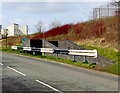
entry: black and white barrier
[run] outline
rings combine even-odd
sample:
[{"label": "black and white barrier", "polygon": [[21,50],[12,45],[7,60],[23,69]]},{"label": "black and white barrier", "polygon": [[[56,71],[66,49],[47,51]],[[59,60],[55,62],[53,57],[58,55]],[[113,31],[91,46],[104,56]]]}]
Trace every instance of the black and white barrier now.
[{"label": "black and white barrier", "polygon": [[45,53],[54,53],[54,49],[50,48],[42,48],[41,47],[40,52],[44,53],[44,56],[46,56]]},{"label": "black and white barrier", "polygon": [[11,49],[16,50],[18,50],[18,47],[16,46],[12,46]]},{"label": "black and white barrier", "polygon": [[73,55],[74,58],[73,59],[75,62],[75,56],[83,56],[84,58],[83,57],[83,62],[87,62],[87,57],[90,57],[97,58],[97,50],[69,50],[69,55]]},{"label": "black and white barrier", "polygon": [[63,49],[54,49],[54,53],[59,54],[63,54],[68,55],[69,54],[69,50]]},{"label": "black and white barrier", "polygon": [[23,50],[23,47],[13,46],[12,45],[11,49],[16,50]]},{"label": "black and white barrier", "polygon": [[23,50],[26,51],[32,51],[32,47],[23,47]]},{"label": "black and white barrier", "polygon": [[50,48],[40,48],[40,52],[50,53],[54,53],[54,49]]},{"label": "black and white barrier", "polygon": [[86,56],[97,58],[97,50],[69,50],[69,55],[73,55]]},{"label": "black and white barrier", "polygon": [[12,46],[11,49],[15,50],[19,50],[20,49],[25,51],[29,51],[33,52],[34,56],[35,54],[35,52],[40,52],[44,53],[44,57],[45,55],[45,53],[53,53],[57,54],[57,58],[58,56],[58,54],[72,55],[73,55],[74,59],[75,62],[75,56],[83,56],[84,57],[83,62],[86,62],[87,61],[86,57],[90,57],[97,58],[97,50],[72,50],[62,49],[58,49],[46,48],[42,48],[28,47],[22,47]]}]

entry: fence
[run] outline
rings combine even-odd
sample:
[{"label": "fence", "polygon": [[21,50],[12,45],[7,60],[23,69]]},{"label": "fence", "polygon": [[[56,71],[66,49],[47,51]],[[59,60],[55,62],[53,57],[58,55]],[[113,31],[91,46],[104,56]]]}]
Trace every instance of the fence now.
[{"label": "fence", "polygon": [[93,19],[102,18],[103,18],[107,16],[114,16],[120,14],[120,1],[118,2],[111,3],[98,7],[99,8],[94,8],[93,11]]}]

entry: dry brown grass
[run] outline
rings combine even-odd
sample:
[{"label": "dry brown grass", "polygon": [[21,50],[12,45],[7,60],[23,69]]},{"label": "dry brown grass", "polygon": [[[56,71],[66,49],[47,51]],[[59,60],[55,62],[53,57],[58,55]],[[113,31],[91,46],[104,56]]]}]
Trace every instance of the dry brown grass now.
[{"label": "dry brown grass", "polygon": [[[75,24],[70,28],[69,29],[68,34],[65,34],[57,35],[53,37],[48,37],[45,39],[50,40],[58,41],[61,40],[69,40],[74,42],[80,45],[81,44],[85,44],[95,46],[106,47],[110,47],[115,49],[119,49],[118,43],[119,39],[118,32],[119,34],[118,29],[118,17],[120,16],[115,16],[113,17],[108,17],[101,19],[91,20],[87,22],[76,24]],[[37,32],[36,34],[28,35],[30,36],[14,37],[9,37],[8,40],[8,46],[14,45],[21,44],[21,41],[22,37],[27,37],[31,39],[32,38],[33,38],[39,34]],[[3,40],[3,46],[5,46],[5,40]],[[40,37],[39,39],[41,39]]]},{"label": "dry brown grass", "polygon": [[118,50],[119,48],[118,43],[119,41],[118,30],[119,32],[118,27],[118,16],[114,16],[116,17],[107,17],[102,19],[92,20],[84,23],[84,29],[80,32],[82,33],[77,33],[76,35],[74,31],[75,27],[70,29],[72,31],[69,31],[69,33],[65,35],[61,35],[53,37],[46,38],[49,40],[70,40],[80,45],[81,44],[85,44],[95,46],[106,47],[113,48]]}]

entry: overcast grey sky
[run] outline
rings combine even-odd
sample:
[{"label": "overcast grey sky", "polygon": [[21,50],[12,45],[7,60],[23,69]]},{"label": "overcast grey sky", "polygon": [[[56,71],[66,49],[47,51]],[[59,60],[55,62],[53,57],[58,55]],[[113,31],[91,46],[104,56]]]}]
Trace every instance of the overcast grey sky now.
[{"label": "overcast grey sky", "polygon": [[[17,23],[21,26],[26,25],[26,23],[29,27],[29,34],[36,32],[34,26],[39,20],[43,22],[44,24],[44,29],[47,30],[49,29],[49,24],[55,20],[57,20],[61,22],[63,24],[76,23],[89,20],[91,18],[92,14],[92,9],[100,6],[104,4],[106,4],[106,2],[85,2],[81,1],[83,2],[2,2],[2,7],[1,5],[2,12],[0,14],[0,24],[1,24],[5,27],[13,23]],[[108,0],[106,1],[110,1],[112,0]],[[105,1],[107,0],[103,0]]]}]

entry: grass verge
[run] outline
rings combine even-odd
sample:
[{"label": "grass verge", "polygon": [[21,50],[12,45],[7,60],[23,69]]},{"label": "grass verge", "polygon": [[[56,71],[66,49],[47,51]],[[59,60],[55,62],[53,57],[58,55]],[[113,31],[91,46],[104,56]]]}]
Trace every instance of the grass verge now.
[{"label": "grass verge", "polygon": [[79,62],[75,62],[72,60],[65,59],[59,58],[57,58],[53,56],[48,56],[36,55],[32,55],[29,53],[25,53],[21,50],[22,51],[17,51],[9,49],[5,50],[7,49],[2,49],[3,52],[13,53],[22,55],[27,56],[39,58],[46,59],[54,61],[68,64],[80,67],[88,68],[93,69],[91,68],[95,68],[96,64],[88,63],[89,62],[84,63],[86,62],[81,63]]},{"label": "grass verge", "polygon": [[94,46],[84,45],[80,45],[83,47],[87,49],[96,49],[97,50],[99,55],[104,56],[104,57],[109,59],[115,62],[115,64],[113,64],[113,65],[102,68],[98,69],[101,71],[104,71],[110,73],[118,75],[120,75],[120,60],[119,59],[120,55],[120,51],[115,51],[114,49],[110,48],[103,48]]}]

